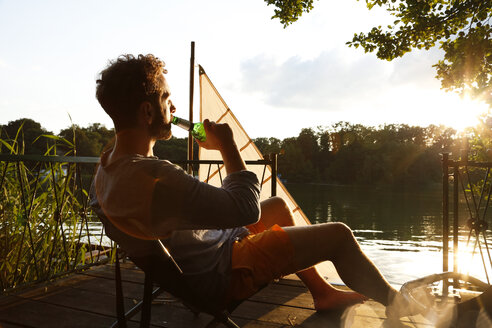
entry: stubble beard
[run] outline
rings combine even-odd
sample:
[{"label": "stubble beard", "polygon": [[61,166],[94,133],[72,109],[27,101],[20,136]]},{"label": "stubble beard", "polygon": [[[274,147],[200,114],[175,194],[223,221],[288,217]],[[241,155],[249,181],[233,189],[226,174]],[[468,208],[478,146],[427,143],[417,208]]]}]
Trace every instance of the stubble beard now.
[{"label": "stubble beard", "polygon": [[164,120],[164,116],[163,116],[161,111],[159,111],[159,113],[155,120],[154,120],[150,126],[150,132],[151,136],[157,140],[167,140],[171,138],[172,134],[171,127],[171,123],[165,123]]},{"label": "stubble beard", "polygon": [[171,138],[172,134],[171,127],[171,123],[167,124],[163,122],[158,122],[158,124],[152,124],[151,127],[151,136],[157,140],[167,140]]}]

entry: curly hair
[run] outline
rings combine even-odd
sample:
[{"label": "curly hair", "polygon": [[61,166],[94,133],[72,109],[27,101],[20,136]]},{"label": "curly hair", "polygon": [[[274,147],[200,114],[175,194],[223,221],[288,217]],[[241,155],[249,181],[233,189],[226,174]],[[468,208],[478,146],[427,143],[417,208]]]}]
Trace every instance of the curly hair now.
[{"label": "curly hair", "polygon": [[153,55],[138,55],[137,59],[133,55],[127,54],[119,56],[116,60],[110,61],[107,67],[100,73],[100,77],[96,82],[96,98],[105,111],[112,119],[115,125],[117,131],[134,126],[138,107],[143,101],[158,102],[158,98],[161,92],[162,84],[160,79],[161,75],[167,73],[164,62]]}]

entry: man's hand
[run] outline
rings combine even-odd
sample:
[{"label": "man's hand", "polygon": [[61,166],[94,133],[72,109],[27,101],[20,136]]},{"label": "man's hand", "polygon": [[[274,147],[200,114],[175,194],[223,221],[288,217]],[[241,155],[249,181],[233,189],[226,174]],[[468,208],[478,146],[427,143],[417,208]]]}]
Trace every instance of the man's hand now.
[{"label": "man's hand", "polygon": [[228,124],[218,124],[205,119],[203,123],[206,135],[206,140],[202,142],[196,140],[199,146],[207,149],[220,151],[226,168],[227,174],[238,171],[245,170],[246,168],[245,164],[242,158],[233,138],[233,133]]},{"label": "man's hand", "polygon": [[202,141],[196,140],[199,146],[206,149],[222,151],[234,145],[233,133],[231,129],[227,123],[218,124],[214,122],[211,122],[206,118],[203,123],[206,135],[206,140]]}]

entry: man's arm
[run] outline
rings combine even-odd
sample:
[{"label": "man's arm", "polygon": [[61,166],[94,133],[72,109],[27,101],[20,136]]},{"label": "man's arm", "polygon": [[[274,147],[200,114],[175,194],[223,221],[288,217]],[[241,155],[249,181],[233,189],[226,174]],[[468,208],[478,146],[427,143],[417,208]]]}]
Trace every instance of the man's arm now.
[{"label": "man's arm", "polygon": [[158,235],[167,231],[195,229],[222,229],[243,226],[257,222],[260,214],[259,202],[260,186],[256,175],[252,172],[246,170],[246,166],[234,141],[232,131],[227,124],[218,124],[205,120],[204,125],[207,137],[204,142],[198,142],[201,147],[220,151],[228,175],[224,180],[221,189],[199,181],[173,165],[161,165],[159,174],[160,178],[156,182],[152,203],[152,210],[153,218],[152,223],[153,229]]},{"label": "man's arm", "polygon": [[153,219],[151,223],[152,229],[158,236],[174,230],[207,229],[225,229],[253,224],[259,219],[260,211],[259,205],[260,189],[259,181],[254,173],[246,170],[231,172],[224,180],[221,188],[202,182],[191,176],[181,169],[169,163],[165,165],[160,165],[159,174],[153,193],[152,208]]}]

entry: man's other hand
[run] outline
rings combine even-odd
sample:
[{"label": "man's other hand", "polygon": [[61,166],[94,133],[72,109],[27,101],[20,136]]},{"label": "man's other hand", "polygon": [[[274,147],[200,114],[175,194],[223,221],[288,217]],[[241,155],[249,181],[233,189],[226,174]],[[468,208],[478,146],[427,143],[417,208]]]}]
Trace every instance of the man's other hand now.
[{"label": "man's other hand", "polygon": [[226,123],[219,123],[212,122],[207,119],[203,122],[206,135],[206,140],[202,141],[196,140],[199,146],[203,148],[213,150],[224,150],[234,145],[233,133],[231,127]]}]

